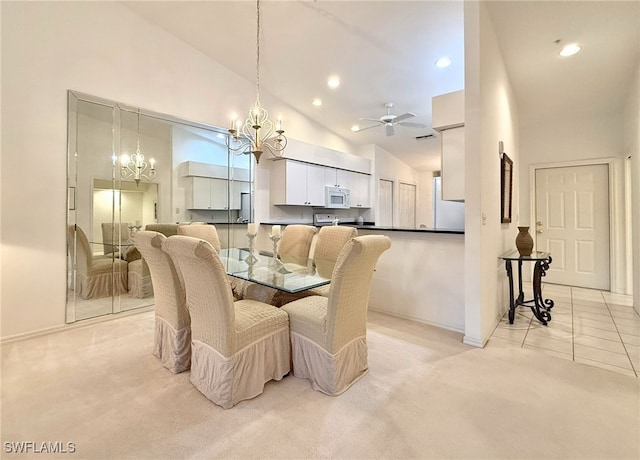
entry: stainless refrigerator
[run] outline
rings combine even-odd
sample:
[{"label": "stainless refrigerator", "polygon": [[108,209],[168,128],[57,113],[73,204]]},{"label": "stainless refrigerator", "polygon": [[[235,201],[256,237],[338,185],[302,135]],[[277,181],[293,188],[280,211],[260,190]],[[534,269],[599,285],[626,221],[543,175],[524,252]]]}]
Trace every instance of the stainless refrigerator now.
[{"label": "stainless refrigerator", "polygon": [[464,216],[465,208],[464,203],[449,201],[445,201],[441,199],[441,177],[435,177],[433,180],[433,201],[434,223],[434,228],[438,230],[464,230],[465,221],[464,220]]}]

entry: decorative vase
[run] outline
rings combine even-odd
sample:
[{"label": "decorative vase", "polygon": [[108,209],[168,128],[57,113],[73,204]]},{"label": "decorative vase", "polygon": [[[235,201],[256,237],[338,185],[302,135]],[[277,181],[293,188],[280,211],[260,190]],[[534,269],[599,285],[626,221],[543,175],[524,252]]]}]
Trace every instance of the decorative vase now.
[{"label": "decorative vase", "polygon": [[518,250],[521,256],[529,256],[531,255],[534,244],[532,236],[529,233],[529,226],[521,226],[523,227],[518,227],[519,231],[518,235],[516,236],[515,243]]}]

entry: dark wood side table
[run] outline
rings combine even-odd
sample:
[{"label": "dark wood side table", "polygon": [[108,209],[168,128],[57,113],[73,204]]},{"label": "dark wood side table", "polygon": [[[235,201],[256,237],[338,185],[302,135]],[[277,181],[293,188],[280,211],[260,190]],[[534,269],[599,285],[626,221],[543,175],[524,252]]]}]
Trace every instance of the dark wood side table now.
[{"label": "dark wood side table", "polygon": [[[550,311],[554,305],[554,301],[550,299],[543,299],[542,292],[541,279],[546,273],[552,261],[550,253],[538,251],[533,251],[530,256],[521,256],[517,250],[512,250],[500,256],[501,259],[505,260],[505,266],[509,280],[510,296],[509,323],[513,325],[516,307],[521,306],[530,308],[536,318],[545,326],[551,319]],[[534,262],[533,285],[533,298],[528,300],[524,300],[524,295],[522,283],[522,266],[523,262]],[[515,298],[512,264],[516,260],[518,264],[518,294]]]}]

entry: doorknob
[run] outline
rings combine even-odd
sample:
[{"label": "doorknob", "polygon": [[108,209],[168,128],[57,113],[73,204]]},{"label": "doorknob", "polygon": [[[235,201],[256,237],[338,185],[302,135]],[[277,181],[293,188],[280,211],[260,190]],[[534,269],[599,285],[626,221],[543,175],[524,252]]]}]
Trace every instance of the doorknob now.
[{"label": "doorknob", "polygon": [[539,234],[543,233],[543,231],[541,230],[536,230],[536,233]]}]

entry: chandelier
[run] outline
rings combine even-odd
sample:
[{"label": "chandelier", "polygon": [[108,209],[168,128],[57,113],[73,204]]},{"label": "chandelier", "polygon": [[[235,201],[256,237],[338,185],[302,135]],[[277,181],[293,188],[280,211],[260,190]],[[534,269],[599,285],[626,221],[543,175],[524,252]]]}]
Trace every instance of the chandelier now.
[{"label": "chandelier", "polygon": [[247,119],[242,122],[233,115],[226,140],[226,144],[230,151],[239,155],[253,153],[258,164],[261,155],[265,149],[275,157],[282,157],[287,143],[287,139],[282,128],[282,119],[280,115],[275,124],[269,119],[267,110],[260,105],[260,0],[256,0],[257,14],[257,24],[256,47],[257,54],[256,67],[256,100],[254,106],[249,110]]},{"label": "chandelier", "polygon": [[148,164],[146,161],[144,156],[140,151],[140,111],[138,108],[137,115],[137,143],[136,152],[130,156],[123,154],[121,158],[121,178],[126,179],[132,179],[136,182],[136,186],[138,186],[141,180],[144,179],[151,182],[155,180],[157,175],[155,167],[155,160],[151,157]]}]

